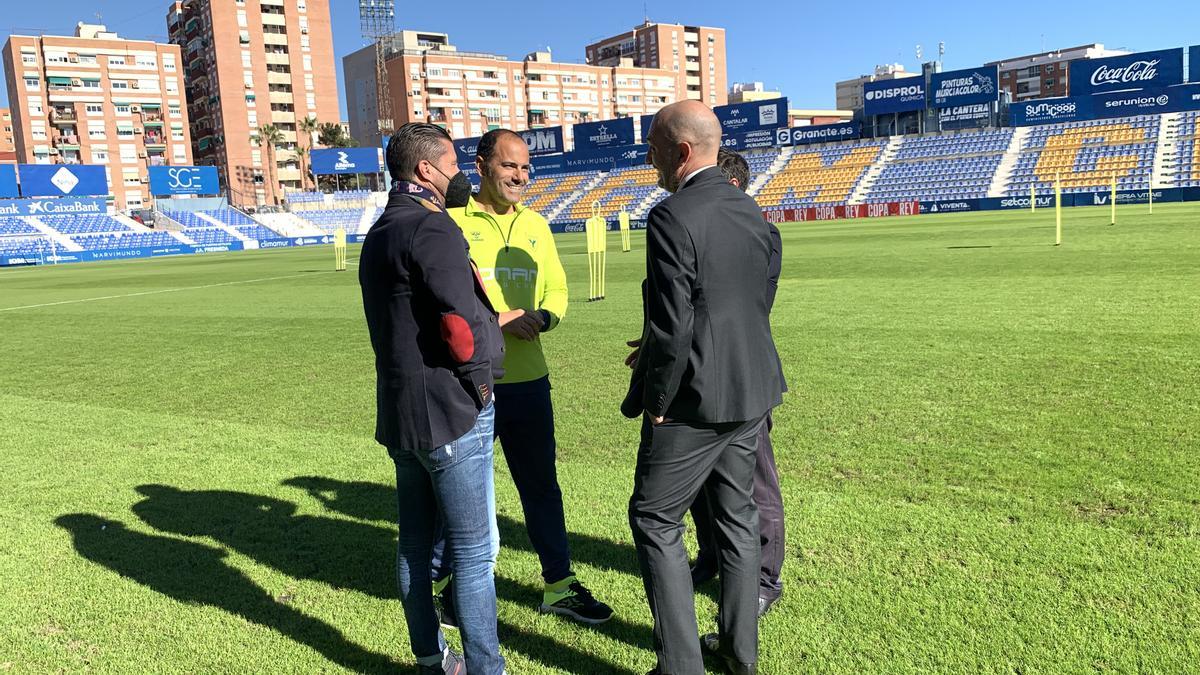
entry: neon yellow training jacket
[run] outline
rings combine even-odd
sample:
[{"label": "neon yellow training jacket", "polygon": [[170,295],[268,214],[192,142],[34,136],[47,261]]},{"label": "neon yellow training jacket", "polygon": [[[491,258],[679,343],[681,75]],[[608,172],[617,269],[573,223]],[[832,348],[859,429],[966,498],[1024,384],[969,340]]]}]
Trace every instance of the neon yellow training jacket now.
[{"label": "neon yellow training jacket", "polygon": [[[449,213],[460,227],[470,247],[470,255],[479,268],[488,297],[499,313],[518,308],[532,311],[544,310],[549,316],[543,332],[553,329],[565,315],[568,302],[567,280],[548,223],[538,212],[517,204],[514,215],[496,216],[486,212],[471,198],[466,207],[450,209]],[[545,377],[549,373],[539,339],[525,341],[505,333],[504,377],[497,384],[526,382]]]}]

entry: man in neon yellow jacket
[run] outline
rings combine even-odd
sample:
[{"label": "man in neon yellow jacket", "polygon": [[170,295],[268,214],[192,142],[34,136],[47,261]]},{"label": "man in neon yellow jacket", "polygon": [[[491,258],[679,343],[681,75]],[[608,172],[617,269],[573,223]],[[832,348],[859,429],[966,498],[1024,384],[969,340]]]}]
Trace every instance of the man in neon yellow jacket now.
[{"label": "man in neon yellow jacket", "polygon": [[[491,301],[497,310],[505,342],[504,377],[495,383],[496,418],[495,429],[522,502],[528,536],[540,560],[545,587],[540,611],[558,614],[586,623],[602,623],[612,617],[612,609],[594,596],[572,573],[562,497],[555,468],[556,449],[548,367],[541,346],[541,335],[555,328],[567,312],[567,280],[546,218],[519,204],[529,184],[530,161],[528,148],[521,135],[502,129],[488,132],[478,143],[476,164],[481,180],[480,192],[463,208],[449,210],[462,230]],[[444,589],[453,566],[435,560],[435,589]],[[453,607],[449,606],[450,593],[439,592],[444,624],[453,625]]]}]

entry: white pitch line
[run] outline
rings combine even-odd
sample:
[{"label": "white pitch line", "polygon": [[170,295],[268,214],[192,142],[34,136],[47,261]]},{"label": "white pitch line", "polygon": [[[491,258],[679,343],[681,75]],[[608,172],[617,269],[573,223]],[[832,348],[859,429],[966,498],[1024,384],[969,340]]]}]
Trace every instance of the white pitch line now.
[{"label": "white pitch line", "polygon": [[263,282],[311,276],[313,274],[328,274],[330,271],[280,276],[246,280],[226,282],[189,287],[185,287],[147,291],[124,294],[53,302],[22,306],[0,308],[0,312],[4,312],[90,302],[104,300],[143,296],[193,290],[198,290],[219,287]]}]

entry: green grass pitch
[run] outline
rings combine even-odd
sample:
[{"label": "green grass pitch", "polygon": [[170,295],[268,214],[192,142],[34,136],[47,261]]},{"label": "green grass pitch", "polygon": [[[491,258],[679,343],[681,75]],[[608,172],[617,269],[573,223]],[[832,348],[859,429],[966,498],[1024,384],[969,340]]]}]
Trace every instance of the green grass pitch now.
[{"label": "green grass pitch", "polygon": [[[1053,212],[1004,212],[784,225],[785,265],[772,322],[790,385],[774,433],[787,511],[786,595],[760,626],[763,673],[1197,672],[1200,657],[1200,205],[1123,206],[1113,228],[1106,208],[1065,210],[1065,244],[1055,249]],[[0,672],[387,672],[412,665],[394,581],[394,479],[386,453],[373,442],[373,373],[355,272],[333,273],[333,250],[324,247],[0,271],[0,467],[6,486],[0,505]],[[577,573],[618,612],[614,622],[590,629],[536,613],[541,583],[507,467],[497,459],[497,497],[502,539],[497,578],[502,646],[512,673],[642,673],[654,666],[647,608],[625,516],[638,428],[616,409],[628,377],[625,342],[640,332],[638,288],[644,269],[642,238],[625,254],[609,239],[607,300],[588,304],[583,234],[558,237],[575,299],[563,325],[544,339],[552,369],[563,485]],[[714,588],[701,588],[696,601],[702,630],[714,628]]]}]

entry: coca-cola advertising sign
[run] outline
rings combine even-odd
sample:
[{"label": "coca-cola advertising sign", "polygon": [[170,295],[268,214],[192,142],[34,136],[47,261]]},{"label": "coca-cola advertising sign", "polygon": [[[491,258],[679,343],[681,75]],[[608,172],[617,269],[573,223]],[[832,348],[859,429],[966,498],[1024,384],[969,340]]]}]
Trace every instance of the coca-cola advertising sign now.
[{"label": "coca-cola advertising sign", "polygon": [[1183,83],[1183,48],[1146,52],[1099,59],[1083,59],[1071,62],[1069,73],[1069,89],[1072,96],[1089,95],[1121,91],[1131,91],[1152,88],[1160,88]]}]

